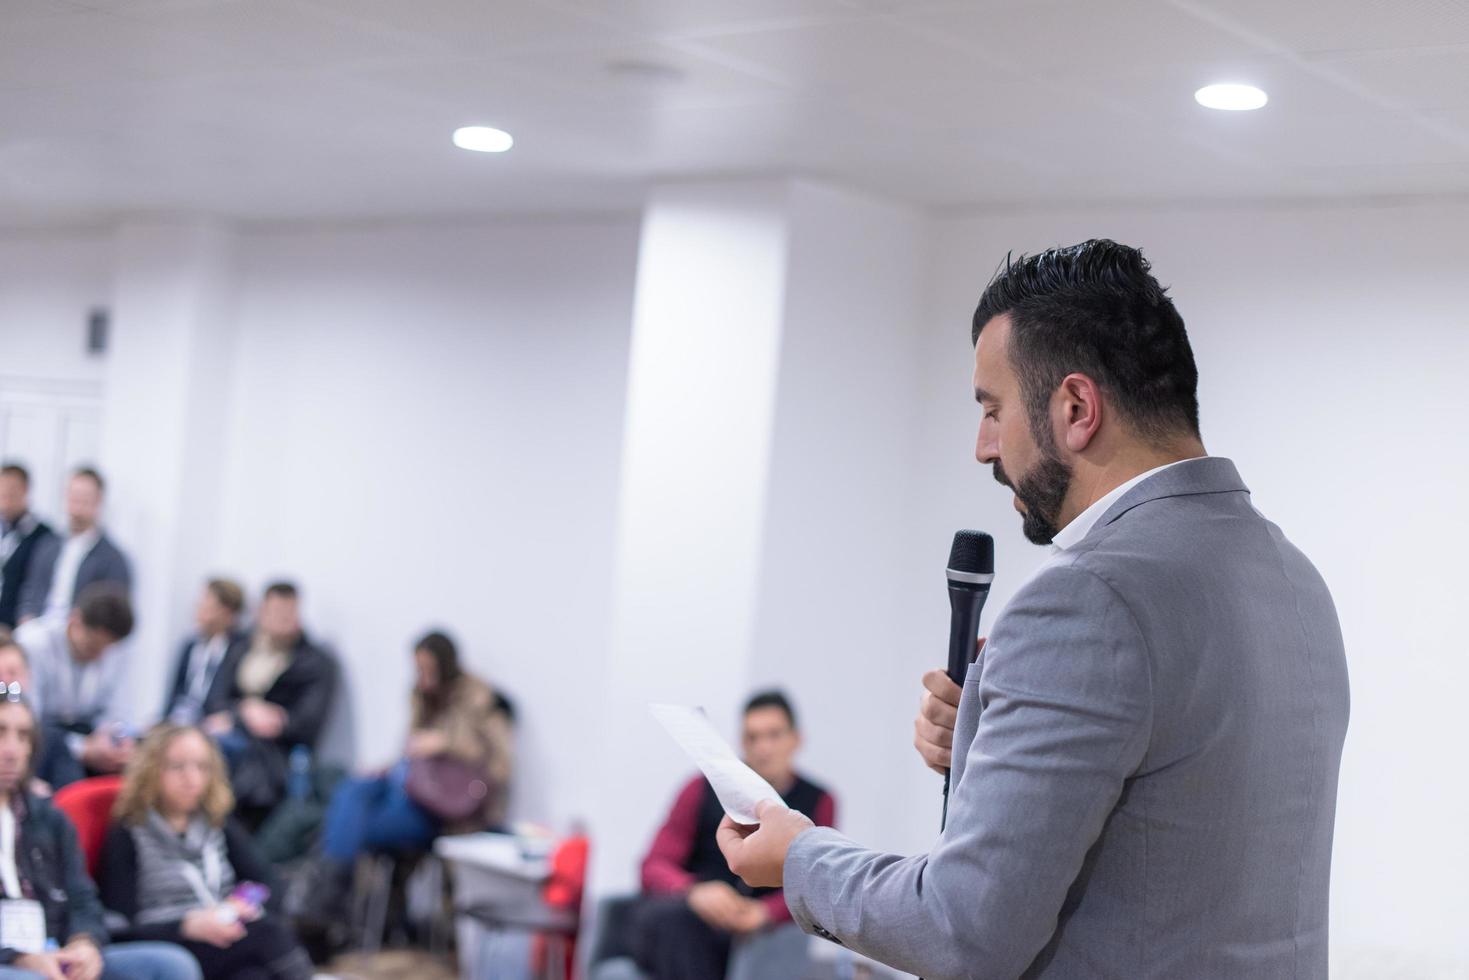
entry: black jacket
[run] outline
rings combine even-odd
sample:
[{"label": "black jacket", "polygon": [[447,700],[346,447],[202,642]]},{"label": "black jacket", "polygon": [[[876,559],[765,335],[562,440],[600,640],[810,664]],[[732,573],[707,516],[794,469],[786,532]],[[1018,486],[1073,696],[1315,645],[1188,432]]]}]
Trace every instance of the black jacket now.
[{"label": "black jacket", "polygon": [[[280,706],[286,711],[288,718],[285,729],[275,743],[286,751],[297,745],[314,748],[335,699],[337,686],[338,666],[333,655],[310,641],[303,631],[293,650],[290,663],[264,695],[264,700]],[[228,674],[229,692],[226,710],[236,711],[244,696],[238,685],[238,659]],[[247,640],[241,659],[248,648]]]},{"label": "black jacket", "polygon": [[[47,524],[28,514],[21,519],[22,526],[26,528],[15,549],[0,567],[0,625],[11,629],[16,625],[20,615],[21,597],[28,579],[39,571],[34,559],[38,549],[44,550],[43,546],[48,538],[54,538],[54,533]],[[50,580],[47,575],[46,585],[49,589]]]},{"label": "black jacket", "polygon": [[[49,802],[25,793],[24,800],[26,812],[21,822],[16,858],[19,875],[31,884],[34,896],[44,909],[48,935],[64,945],[77,936],[86,935],[101,949],[109,940],[96,888],[87,873],[76,831],[68,818]],[[0,965],[11,964],[22,954],[11,948],[0,948]]]},{"label": "black jacket", "polygon": [[[202,707],[202,715],[206,717],[217,712],[230,710],[235,703],[232,697],[235,674],[240,660],[249,649],[250,637],[243,633],[235,633],[230,636],[226,650],[207,689]],[[164,714],[165,720],[172,713],[175,703],[187,693],[190,654],[199,636],[192,636],[183,642],[178,654],[171,684],[164,702],[165,707]]]},{"label": "black jacket", "polygon": [[[84,557],[78,568],[72,596],[68,597],[68,605],[73,604],[77,596],[88,586],[98,582],[113,583],[130,592],[131,572],[127,558],[106,533],[102,532],[97,541]],[[21,594],[18,614],[22,616],[40,616],[45,610],[48,597],[52,587],[56,567],[65,541],[61,534],[52,534],[37,546],[32,565]]]}]

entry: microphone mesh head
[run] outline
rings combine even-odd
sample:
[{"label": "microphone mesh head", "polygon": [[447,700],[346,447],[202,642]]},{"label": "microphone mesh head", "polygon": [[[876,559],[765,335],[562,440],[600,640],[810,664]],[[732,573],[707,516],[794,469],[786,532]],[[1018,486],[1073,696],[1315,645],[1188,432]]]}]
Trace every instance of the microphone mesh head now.
[{"label": "microphone mesh head", "polygon": [[947,568],[958,571],[977,574],[994,574],[994,545],[992,537],[986,533],[968,529],[955,532]]}]

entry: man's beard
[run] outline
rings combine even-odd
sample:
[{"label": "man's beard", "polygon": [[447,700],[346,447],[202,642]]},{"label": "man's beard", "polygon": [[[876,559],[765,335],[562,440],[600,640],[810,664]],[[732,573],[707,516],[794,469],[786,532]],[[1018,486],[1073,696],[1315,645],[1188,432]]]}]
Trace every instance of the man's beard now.
[{"label": "man's beard", "polygon": [[1010,481],[997,460],[994,465],[994,475],[997,481],[1012,490],[1024,506],[1022,532],[1033,544],[1050,545],[1059,529],[1056,523],[1072,480],[1072,471],[1054,450],[1054,446],[1041,445],[1041,459],[1026,472],[1017,484]]}]

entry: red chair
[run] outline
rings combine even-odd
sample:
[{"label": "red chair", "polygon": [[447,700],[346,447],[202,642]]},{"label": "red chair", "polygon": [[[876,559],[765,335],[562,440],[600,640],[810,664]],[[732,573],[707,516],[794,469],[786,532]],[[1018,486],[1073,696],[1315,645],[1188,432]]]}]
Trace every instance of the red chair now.
[{"label": "red chair", "polygon": [[71,821],[76,829],[89,874],[95,879],[101,859],[104,842],[112,819],[112,810],[124,782],[118,775],[84,779],[56,791],[53,802]]},{"label": "red chair", "polygon": [[564,978],[573,976],[584,888],[589,860],[589,840],[585,834],[577,834],[561,841],[553,852],[550,864],[550,875],[542,889],[543,902],[551,909],[561,911],[570,918],[560,931],[550,930],[538,934],[532,951],[532,966],[536,975]]}]

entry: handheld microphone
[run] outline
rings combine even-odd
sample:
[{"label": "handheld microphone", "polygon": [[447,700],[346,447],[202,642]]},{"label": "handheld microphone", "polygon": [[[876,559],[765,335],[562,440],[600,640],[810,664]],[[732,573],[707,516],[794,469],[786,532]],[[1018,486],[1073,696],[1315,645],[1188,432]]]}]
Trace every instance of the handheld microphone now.
[{"label": "handheld microphone", "polygon": [[[962,688],[968,668],[975,658],[980,616],[994,577],[994,542],[989,534],[973,530],[959,530],[954,537],[946,571],[951,612],[951,624],[947,673],[951,680]],[[951,772],[946,768],[943,788],[944,798],[941,830],[946,823]]]}]

